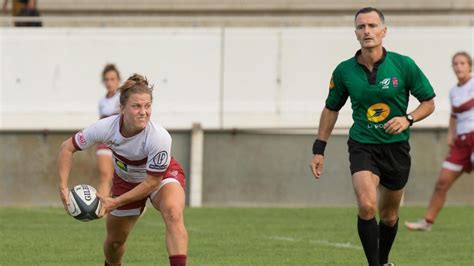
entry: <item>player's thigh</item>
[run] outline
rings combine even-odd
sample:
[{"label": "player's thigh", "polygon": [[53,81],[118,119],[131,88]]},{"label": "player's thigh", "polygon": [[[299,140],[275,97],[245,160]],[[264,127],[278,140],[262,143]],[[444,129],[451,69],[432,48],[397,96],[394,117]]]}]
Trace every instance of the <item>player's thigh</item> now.
[{"label": "player's thigh", "polygon": [[449,189],[452,185],[463,172],[461,171],[456,171],[445,168],[442,168],[436,184],[436,187],[442,189]]},{"label": "player's thigh", "polygon": [[139,217],[138,215],[132,216],[124,216],[120,217],[109,214],[106,221],[107,233],[107,240],[114,242],[125,242],[129,234],[133,227],[136,223]]},{"label": "player's thigh", "polygon": [[157,194],[151,199],[154,207],[161,212],[168,211],[171,209],[182,212],[185,206],[185,192],[183,188],[179,182],[171,182],[161,187]]},{"label": "player's thigh", "polygon": [[354,191],[356,195],[357,199],[359,205],[375,204],[377,197],[377,187],[379,183],[379,177],[375,174],[370,171],[358,171],[352,175],[352,182]]},{"label": "player's thigh", "polygon": [[388,215],[394,215],[399,212],[398,211],[403,196],[404,190],[405,189],[393,190],[389,189],[381,185],[379,187],[379,197],[378,204],[379,212],[381,216]]}]

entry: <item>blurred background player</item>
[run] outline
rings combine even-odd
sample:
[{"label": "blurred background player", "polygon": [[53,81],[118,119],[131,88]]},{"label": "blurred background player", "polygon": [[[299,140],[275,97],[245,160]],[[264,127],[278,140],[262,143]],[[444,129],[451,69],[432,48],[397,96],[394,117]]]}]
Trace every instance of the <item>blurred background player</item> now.
[{"label": "blurred background player", "polygon": [[[398,229],[398,212],[405,185],[408,180],[411,163],[409,139],[409,128],[412,124],[425,118],[434,111],[434,91],[427,78],[411,58],[392,52],[386,51],[382,43],[387,31],[382,11],[368,7],[355,12],[355,33],[361,48],[353,57],[339,64],[333,72],[325,107],[321,115],[318,134],[313,146],[313,157],[311,167],[314,176],[318,179],[322,175],[324,160],[324,148],[338,118],[338,112],[350,96],[354,122],[350,129],[348,143],[350,166],[353,188],[356,195],[358,207],[357,229],[369,266],[388,264],[388,257]],[[413,112],[407,114],[409,92],[421,102]],[[376,220],[377,205],[380,217],[380,224]]]},{"label": "blurred background player", "polygon": [[102,204],[101,216],[110,213],[106,219],[107,235],[104,243],[105,265],[120,265],[125,251],[125,243],[130,232],[140,216],[149,197],[153,205],[161,214],[166,226],[166,244],[171,266],[186,266],[188,237],[184,224],[183,212],[185,205],[185,179],[183,170],[177,161],[171,157],[171,136],[164,128],[150,121],[152,102],[152,88],[142,76],[135,74],[128,79],[120,88],[121,114],[102,119],[77,133],[62,143],[58,160],[58,171],[60,179],[60,194],[63,205],[66,210],[69,203],[68,194],[68,178],[71,167],[72,156],[74,152],[88,148],[97,143],[106,143],[113,152],[115,169],[112,190],[113,199],[104,194],[97,193]]},{"label": "blurred background player", "polygon": [[[12,16],[17,17],[39,17],[40,14],[37,8],[37,0],[12,0],[12,6],[11,8],[12,12]],[[13,24],[17,27],[42,27],[42,22],[17,21]],[[8,0],[4,0],[2,7],[2,11],[4,14],[8,12],[7,11]]]},{"label": "blurred background player", "polygon": [[423,219],[413,222],[405,222],[406,227],[411,230],[430,231],[434,223],[446,200],[448,191],[452,185],[463,172],[470,173],[472,170],[474,162],[474,80],[472,77],[472,57],[466,52],[457,52],[452,59],[452,64],[453,70],[458,80],[457,84],[451,88],[449,96],[452,108],[452,112],[450,117],[447,141],[450,148],[449,154],[443,164],[427,210]]},{"label": "blurred background player", "polygon": [[[118,90],[120,83],[120,73],[114,64],[107,64],[102,71],[102,81],[106,89],[106,95],[99,100],[98,107],[100,119],[119,114],[120,112],[120,94]],[[99,170],[100,180],[98,191],[100,194],[109,195],[114,170],[113,169],[112,151],[109,148],[106,143],[98,143],[96,152],[97,158],[97,165]]]}]

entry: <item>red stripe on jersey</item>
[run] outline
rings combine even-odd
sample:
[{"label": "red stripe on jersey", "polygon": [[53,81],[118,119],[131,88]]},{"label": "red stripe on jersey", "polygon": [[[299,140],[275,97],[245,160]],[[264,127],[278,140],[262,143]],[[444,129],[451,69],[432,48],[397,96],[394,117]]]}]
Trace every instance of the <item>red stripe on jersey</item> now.
[{"label": "red stripe on jersey", "polygon": [[113,153],[115,157],[116,157],[123,162],[129,165],[138,166],[142,165],[146,163],[148,159],[147,157],[139,160],[130,160],[118,154],[114,151],[112,150]]},{"label": "red stripe on jersey", "polygon": [[474,108],[474,98],[468,101],[457,107],[452,106],[454,107],[452,109],[453,113],[461,113],[467,111],[472,108]]},{"label": "red stripe on jersey", "polygon": [[75,139],[75,135],[77,134],[74,134],[71,139],[72,141],[72,143],[76,150],[80,150],[78,151],[82,150],[78,145]]}]

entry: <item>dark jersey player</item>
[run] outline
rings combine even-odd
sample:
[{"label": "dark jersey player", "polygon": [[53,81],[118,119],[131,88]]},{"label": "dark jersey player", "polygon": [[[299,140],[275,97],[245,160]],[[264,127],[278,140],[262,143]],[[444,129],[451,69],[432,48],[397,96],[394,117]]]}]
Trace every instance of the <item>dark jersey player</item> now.
[{"label": "dark jersey player", "polygon": [[[409,129],[412,124],[425,118],[434,111],[434,100],[435,94],[431,85],[423,73],[411,58],[384,49],[382,41],[387,31],[381,11],[370,7],[359,10],[355,16],[355,33],[361,47],[354,57],[340,63],[333,72],[328,96],[320,120],[318,136],[313,146],[313,157],[311,167],[313,174],[317,179],[322,175],[324,160],[324,148],[338,117],[338,112],[349,97],[351,98],[352,116],[354,122],[349,133],[348,147],[353,186],[357,200],[358,208],[357,226],[360,239],[369,265],[389,264],[388,257],[397,232],[398,224],[398,212],[404,187],[408,179],[411,161],[409,153]],[[420,103],[413,112],[407,112],[409,94],[416,97]],[[380,222],[375,221],[378,207]]]}]

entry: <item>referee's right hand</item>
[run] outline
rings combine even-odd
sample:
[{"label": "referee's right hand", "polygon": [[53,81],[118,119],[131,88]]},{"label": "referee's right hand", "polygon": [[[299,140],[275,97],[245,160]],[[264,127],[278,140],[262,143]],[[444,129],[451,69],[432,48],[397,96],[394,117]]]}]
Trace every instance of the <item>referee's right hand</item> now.
[{"label": "referee's right hand", "polygon": [[323,170],[324,160],[324,156],[319,154],[315,154],[317,155],[314,155],[310,165],[311,170],[313,174],[316,179],[319,179],[322,174]]}]

